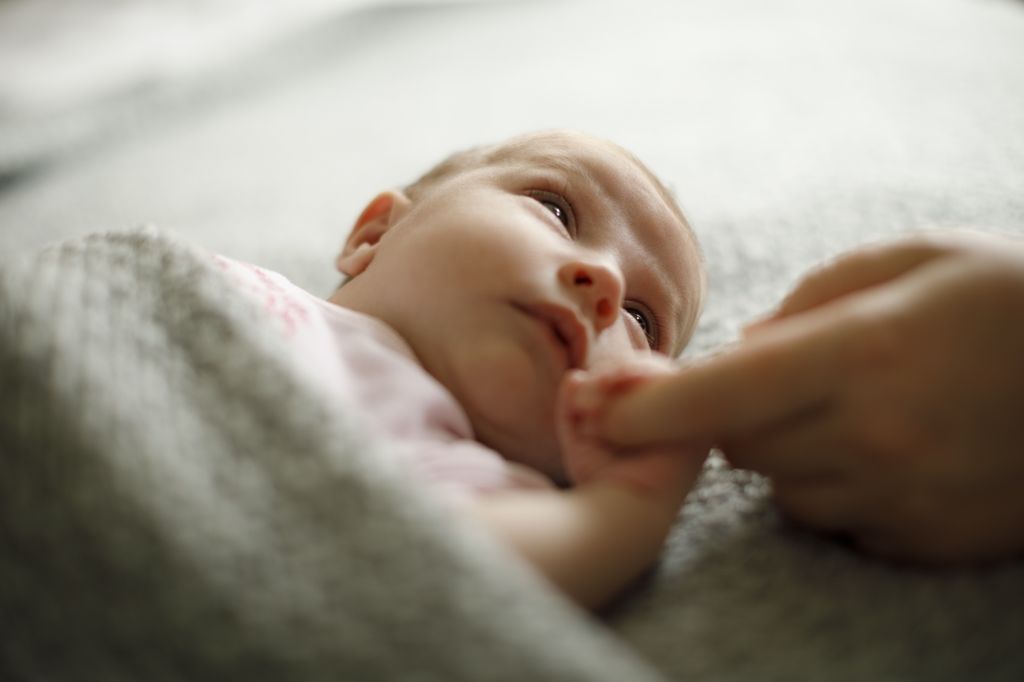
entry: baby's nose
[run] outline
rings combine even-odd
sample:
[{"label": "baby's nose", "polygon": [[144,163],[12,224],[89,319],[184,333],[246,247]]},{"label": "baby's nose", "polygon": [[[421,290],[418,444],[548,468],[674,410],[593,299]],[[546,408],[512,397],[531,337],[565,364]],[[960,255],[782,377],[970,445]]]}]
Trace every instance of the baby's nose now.
[{"label": "baby's nose", "polygon": [[578,304],[582,312],[593,324],[596,334],[614,324],[619,315],[624,293],[623,279],[617,268],[595,262],[576,261],[564,264],[559,271],[559,280]]}]

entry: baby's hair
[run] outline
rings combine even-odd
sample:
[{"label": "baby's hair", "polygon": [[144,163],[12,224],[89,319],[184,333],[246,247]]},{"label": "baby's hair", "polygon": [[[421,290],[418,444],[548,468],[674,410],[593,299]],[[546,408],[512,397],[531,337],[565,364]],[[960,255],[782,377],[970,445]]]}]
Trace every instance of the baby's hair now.
[{"label": "baby's hair", "polygon": [[410,200],[415,201],[423,195],[430,186],[467,170],[482,167],[493,161],[493,153],[488,153],[488,148],[481,146],[475,146],[451,154],[435,165],[413,182],[402,189]]},{"label": "baby's hair", "polygon": [[[430,187],[464,172],[492,164],[513,153],[520,147],[524,140],[528,140],[535,135],[525,135],[514,140],[491,146],[473,146],[446,157],[410,184],[401,188],[408,198],[414,202],[424,196]],[[701,261],[705,260],[700,244],[692,227],[677,199],[675,193],[634,154],[625,148],[608,140],[601,140],[634,164],[652,183],[662,198],[682,224],[694,246]]]},{"label": "baby's hair", "polygon": [[[495,162],[516,148],[516,142],[489,146],[474,146],[451,154],[403,189],[408,198],[413,201],[421,197],[431,186],[465,171],[483,167]],[[699,243],[674,193],[632,152],[614,143],[607,142],[642,171],[659,192],[666,203],[688,232],[700,251]]]}]

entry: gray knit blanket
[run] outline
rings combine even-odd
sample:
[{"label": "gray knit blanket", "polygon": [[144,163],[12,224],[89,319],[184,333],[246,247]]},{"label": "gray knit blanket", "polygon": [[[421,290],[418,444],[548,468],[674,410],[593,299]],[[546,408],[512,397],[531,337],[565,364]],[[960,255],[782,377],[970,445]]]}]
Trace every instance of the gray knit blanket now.
[{"label": "gray knit blanket", "polygon": [[388,463],[387,446],[362,428],[357,406],[330,404],[303,380],[287,347],[256,306],[217,269],[210,255],[151,230],[71,240],[30,257],[5,261],[0,272],[0,454],[0,680],[179,680],[645,680],[656,676],[623,646],[542,584],[501,547],[449,511]]},{"label": "gray knit blanket", "polygon": [[276,327],[217,269],[210,254],[152,229],[74,239],[4,263],[0,272],[0,454],[0,680],[490,680],[823,679],[1018,680],[1024,678],[1024,566],[1019,562],[956,572],[901,569],[862,557],[826,540],[786,527],[772,511],[765,481],[712,459],[653,573],[598,620],[568,604],[505,550],[391,465],[386,444],[361,427],[360,406],[329,403],[303,377]]}]

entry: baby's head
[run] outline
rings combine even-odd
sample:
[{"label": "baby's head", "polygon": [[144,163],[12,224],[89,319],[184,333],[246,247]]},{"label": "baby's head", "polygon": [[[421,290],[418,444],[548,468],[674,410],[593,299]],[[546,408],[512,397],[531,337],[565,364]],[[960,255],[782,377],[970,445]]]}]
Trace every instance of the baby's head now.
[{"label": "baby's head", "polygon": [[468,413],[478,439],[508,457],[560,480],[564,475],[554,424],[554,401],[560,381],[569,369],[620,364],[653,351],[673,356],[682,351],[696,324],[705,287],[697,243],[678,206],[656,177],[628,152],[607,141],[568,131],[551,131],[520,136],[503,143],[462,152],[448,158],[408,188],[380,193],[360,215],[336,263],[349,280],[330,300],[385,321],[409,343],[423,367],[450,390]]}]

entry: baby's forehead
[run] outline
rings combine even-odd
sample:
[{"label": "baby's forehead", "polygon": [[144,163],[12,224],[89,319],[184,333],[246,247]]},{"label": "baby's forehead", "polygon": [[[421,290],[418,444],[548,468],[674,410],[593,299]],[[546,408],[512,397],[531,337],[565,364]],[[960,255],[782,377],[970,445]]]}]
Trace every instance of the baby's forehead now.
[{"label": "baby's forehead", "polygon": [[493,166],[504,166],[521,164],[525,166],[547,166],[575,175],[589,176],[599,170],[607,174],[618,176],[632,174],[642,170],[642,165],[637,162],[624,150],[604,140],[580,135],[556,134],[540,134],[515,138],[491,148],[486,160]]},{"label": "baby's forehead", "polygon": [[632,153],[610,141],[580,133],[560,131],[525,135],[490,148],[484,163],[497,167],[517,166],[529,167],[547,167],[570,176],[601,180],[609,189],[618,190],[609,192],[607,197],[623,202],[631,201],[643,189],[651,191],[682,225],[686,231],[690,231],[689,223],[672,194],[652,171]]}]

